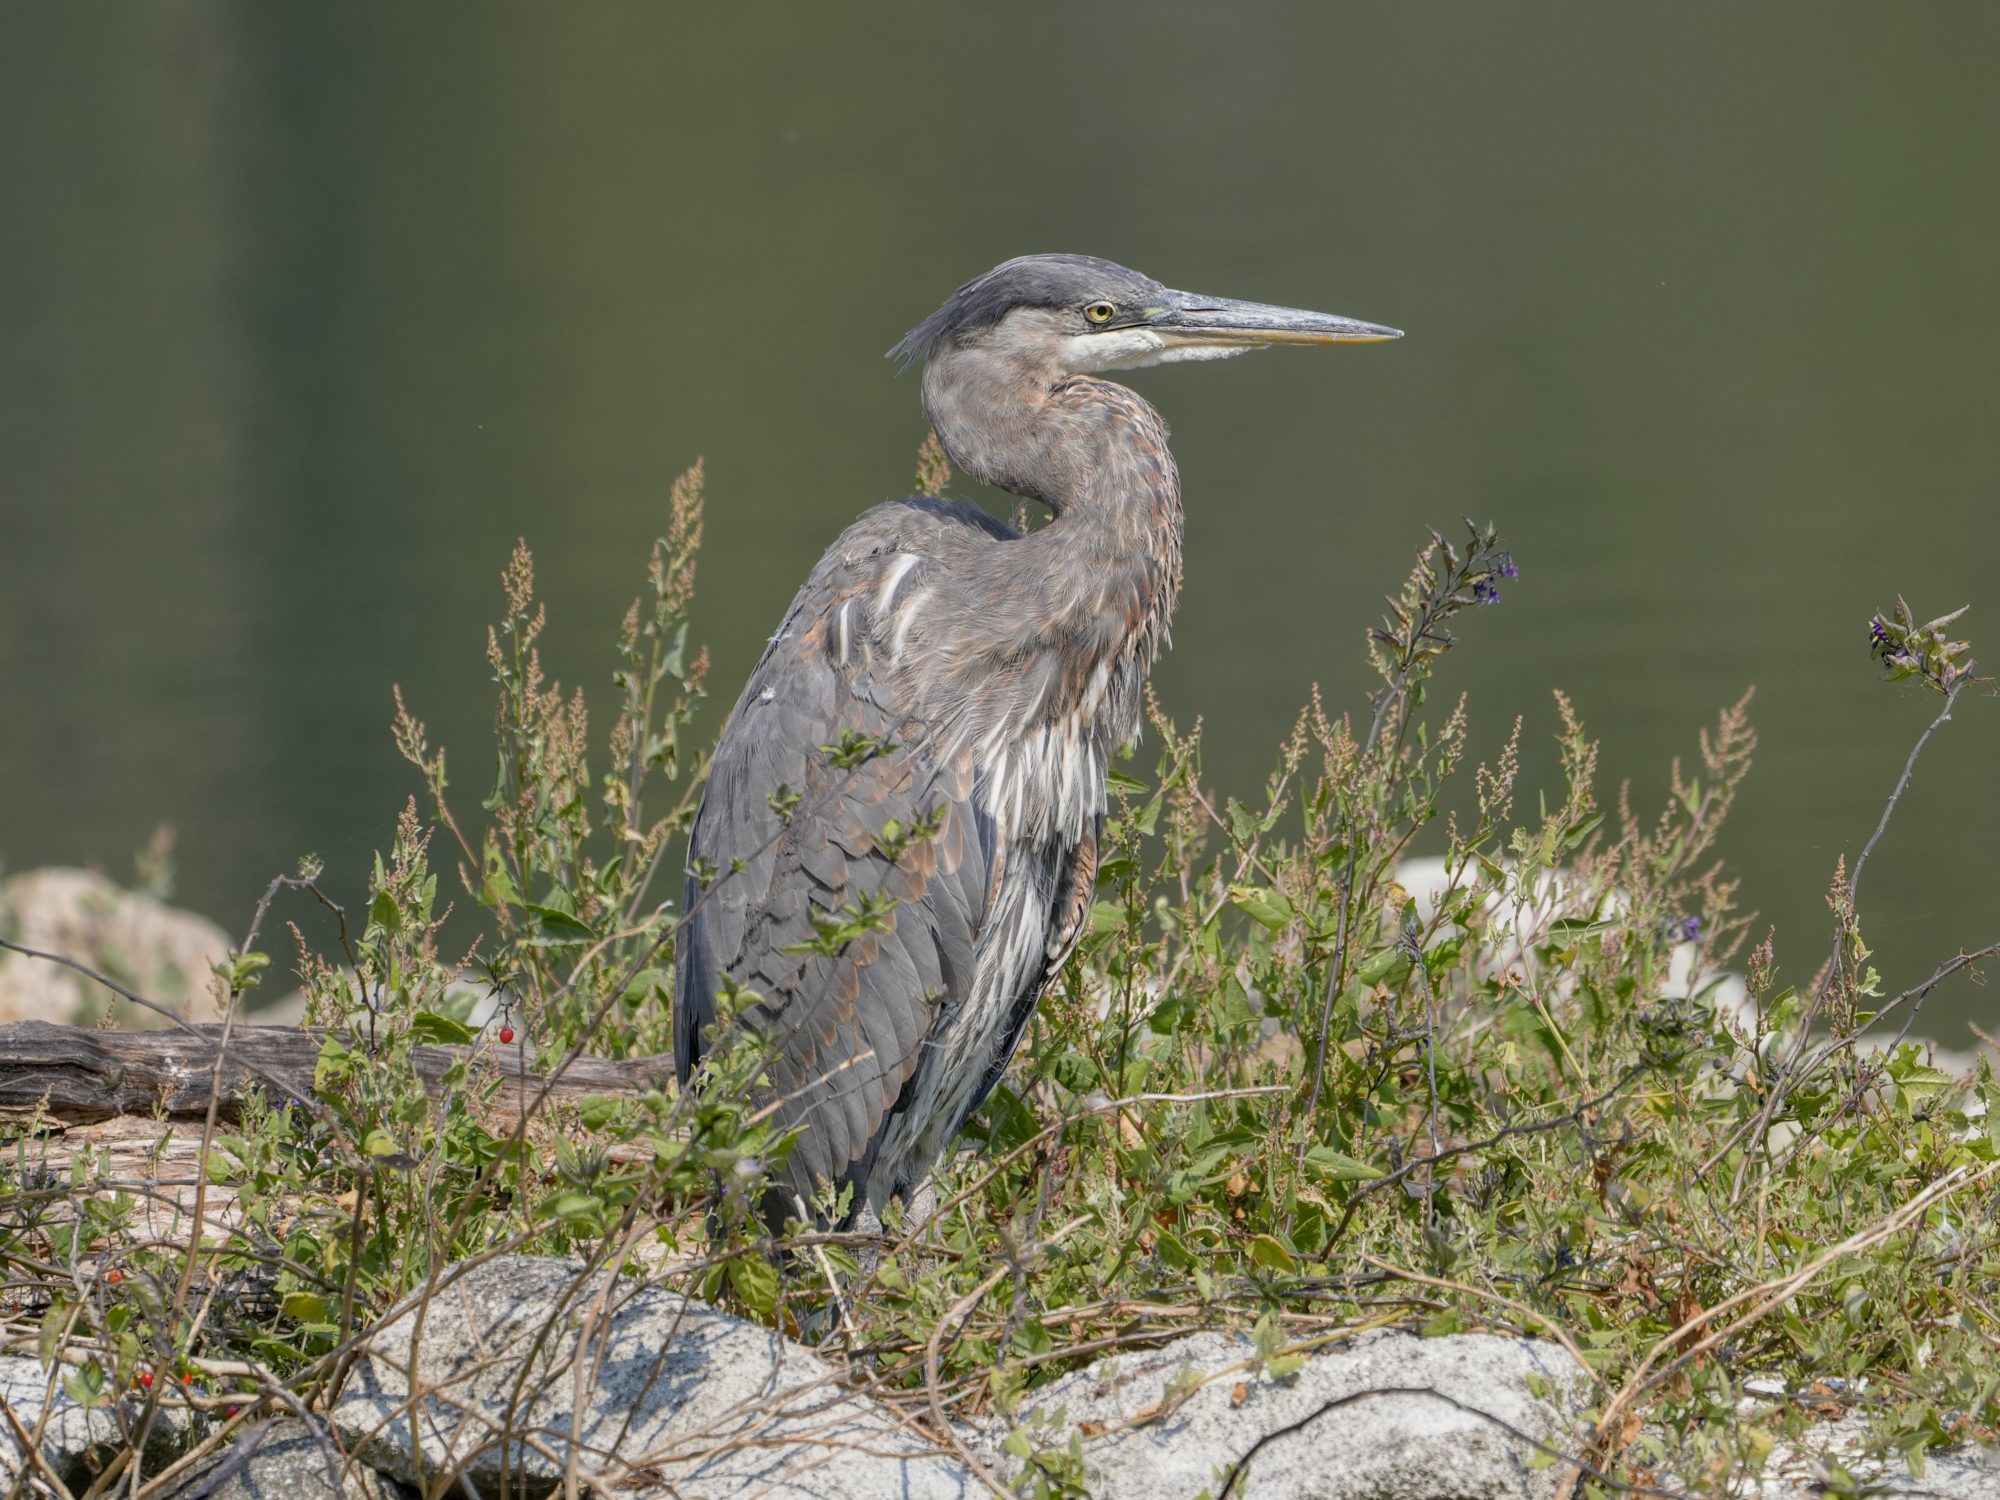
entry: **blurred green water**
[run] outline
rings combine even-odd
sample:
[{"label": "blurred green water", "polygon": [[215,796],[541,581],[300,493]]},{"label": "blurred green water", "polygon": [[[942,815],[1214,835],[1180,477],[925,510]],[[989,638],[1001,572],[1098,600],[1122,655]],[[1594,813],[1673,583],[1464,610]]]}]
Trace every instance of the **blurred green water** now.
[{"label": "blurred green water", "polygon": [[[715,653],[718,715],[817,551],[864,505],[907,490],[922,416],[881,352],[964,277],[1026,249],[1087,249],[1194,289],[1323,307],[1410,329],[1396,347],[1263,356],[1133,377],[1173,421],[1189,509],[1187,586],[1159,689],[1177,717],[1207,717],[1210,771],[1229,789],[1253,788],[1312,682],[1340,705],[1366,692],[1360,636],[1428,523],[1497,519],[1523,566],[1503,606],[1475,618],[1445,674],[1489,747],[1524,713],[1530,779],[1553,776],[1551,686],[1570,692],[1643,810],[1716,709],[1754,682],[1763,751],[1723,848],[1800,980],[1823,952],[1821,895],[1837,853],[1858,849],[1932,703],[1875,681],[1864,624],[1900,588],[1928,613],[1970,601],[1969,633],[2000,664],[2000,433],[1996,397],[2000,9],[1978,5],[1722,5],[771,7],[302,6],[8,7],[0,22],[0,849],[10,866],[93,859],[120,873],[157,820],[179,828],[180,897],[238,927],[268,875],[313,849],[352,891],[411,784],[385,733],[391,681],[450,746],[467,800],[485,790],[483,628],[514,536],[536,546],[560,675],[600,687],[673,472],[705,454],[712,492],[700,624]],[[2000,930],[2000,705],[1977,697],[1935,742],[1871,871],[1866,929],[1896,979]],[[1955,1037],[1992,1002],[1969,988],[1938,1000],[1925,1028]]]}]

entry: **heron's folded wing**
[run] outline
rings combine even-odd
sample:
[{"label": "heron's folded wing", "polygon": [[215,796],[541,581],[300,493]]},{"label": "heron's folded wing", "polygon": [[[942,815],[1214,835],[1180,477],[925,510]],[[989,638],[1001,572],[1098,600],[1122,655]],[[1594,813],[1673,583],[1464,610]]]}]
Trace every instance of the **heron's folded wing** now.
[{"label": "heron's folded wing", "polygon": [[822,566],[801,595],[743,694],[718,747],[690,846],[691,870],[676,1003],[676,1040],[684,1075],[710,1043],[715,991],[725,976],[761,997],[743,1019],[766,1043],[766,1075],[782,1121],[805,1125],[785,1185],[809,1199],[820,1184],[863,1180],[939,1006],[964,999],[989,872],[967,768],[937,761],[929,733],[898,701],[890,674],[838,632],[854,628],[852,610],[875,578],[867,569]]}]

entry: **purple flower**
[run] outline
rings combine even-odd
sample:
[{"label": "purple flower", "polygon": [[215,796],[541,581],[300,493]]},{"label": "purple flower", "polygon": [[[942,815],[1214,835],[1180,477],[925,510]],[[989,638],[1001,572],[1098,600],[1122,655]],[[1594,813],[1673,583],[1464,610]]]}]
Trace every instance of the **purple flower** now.
[{"label": "purple flower", "polygon": [[1501,601],[1501,593],[1491,576],[1485,576],[1474,581],[1472,593],[1476,602],[1483,604],[1495,604]]},{"label": "purple flower", "polygon": [[1517,567],[1512,558],[1511,553],[1501,553],[1497,561],[1495,571],[1498,576],[1513,580],[1519,576]]},{"label": "purple flower", "polygon": [[1889,636],[1886,624],[1878,613],[1871,620],[1870,628],[1871,652],[1879,652],[1889,644]]},{"label": "purple flower", "polygon": [[1691,916],[1684,919],[1680,925],[1680,930],[1684,941],[1692,943],[1699,942],[1702,936],[1703,926],[1701,919],[1697,916]]}]

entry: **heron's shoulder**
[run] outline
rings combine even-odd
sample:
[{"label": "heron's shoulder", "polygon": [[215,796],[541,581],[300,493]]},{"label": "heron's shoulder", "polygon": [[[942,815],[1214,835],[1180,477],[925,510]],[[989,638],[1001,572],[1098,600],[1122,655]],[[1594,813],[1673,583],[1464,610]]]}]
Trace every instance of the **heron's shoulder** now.
[{"label": "heron's shoulder", "polygon": [[847,561],[876,553],[890,551],[922,552],[938,546],[962,545],[967,541],[1014,541],[1019,533],[972,504],[936,497],[911,497],[875,505],[850,526],[831,551]]}]

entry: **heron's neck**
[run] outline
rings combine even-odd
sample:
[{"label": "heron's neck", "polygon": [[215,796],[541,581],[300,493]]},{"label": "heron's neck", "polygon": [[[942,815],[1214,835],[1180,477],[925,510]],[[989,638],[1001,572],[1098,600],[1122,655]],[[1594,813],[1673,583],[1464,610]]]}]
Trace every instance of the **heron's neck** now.
[{"label": "heron's neck", "polygon": [[1056,513],[1052,523],[998,550],[994,583],[1023,602],[1032,597],[1039,608],[1013,616],[1037,643],[1087,636],[1107,657],[1137,667],[1133,693],[1166,637],[1181,578],[1182,514],[1178,476],[1162,419],[1136,392],[1115,383],[1052,371],[1047,379],[1027,379],[1010,363],[969,357],[928,366],[924,393],[927,412],[953,464],[976,479],[1041,502]]},{"label": "heron's neck", "polygon": [[967,351],[931,362],[925,372],[923,405],[953,465],[977,480],[1047,505],[1056,515],[1054,526],[1073,533],[1100,527],[1144,533],[1170,528],[1177,553],[1181,514],[1177,471],[1167,446],[1165,425],[1153,408],[1129,388],[1084,376],[1067,376],[1053,369],[1025,369],[1013,360],[992,359]]}]

